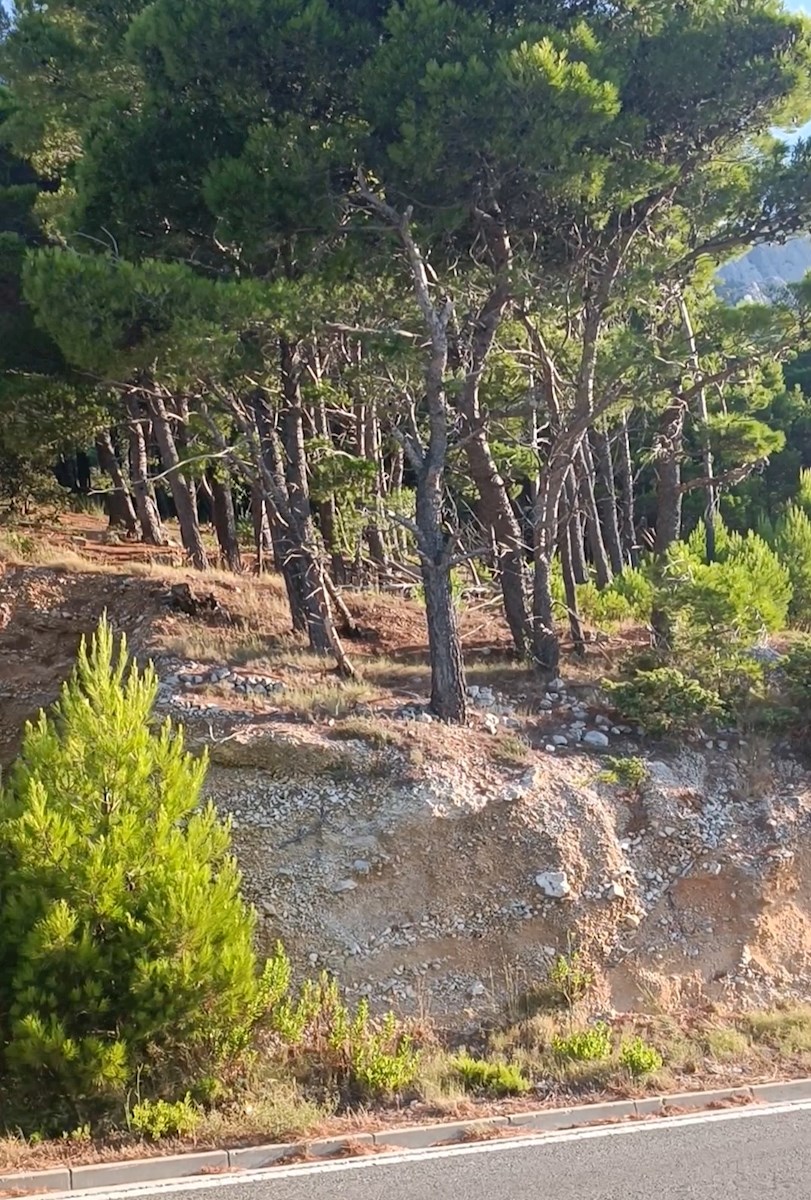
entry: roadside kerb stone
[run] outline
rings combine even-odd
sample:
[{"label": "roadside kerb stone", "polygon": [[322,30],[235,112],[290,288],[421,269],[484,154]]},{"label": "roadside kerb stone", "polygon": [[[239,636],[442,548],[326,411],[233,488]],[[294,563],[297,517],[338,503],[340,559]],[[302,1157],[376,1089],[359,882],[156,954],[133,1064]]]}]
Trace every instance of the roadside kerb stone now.
[{"label": "roadside kerb stone", "polygon": [[811,1099],[811,1079],[805,1079],[787,1082],[778,1082],[752,1086],[752,1091],[757,1101],[772,1104],[788,1103]]},{"label": "roadside kerb stone", "polygon": [[70,1168],[59,1168],[46,1170],[14,1173],[0,1176],[0,1188],[4,1191],[69,1191],[71,1187]]},{"label": "roadside kerb stone", "polygon": [[551,1108],[498,1117],[354,1134],[336,1138],[201,1152],[72,1167],[0,1174],[0,1191],[34,1192],[82,1190],[186,1177],[209,1171],[262,1169],[305,1149],[315,1158],[335,1155],[350,1143],[394,1149],[425,1149],[444,1142],[462,1141],[476,1130],[493,1131],[506,1128],[552,1131],[632,1117],[660,1113],[670,1108],[701,1110],[715,1103],[745,1098],[759,1103],[788,1104],[811,1099],[811,1077],[800,1080],[651,1097],[562,1108]]},{"label": "roadside kerb stone", "polygon": [[505,1117],[497,1117],[425,1126],[418,1126],[375,1132],[374,1137],[374,1145],[382,1147],[413,1149],[421,1149],[433,1147],[439,1142],[461,1141],[475,1130],[492,1130],[508,1128],[509,1119]]},{"label": "roadside kerb stone", "polygon": [[[733,1100],[754,1100],[752,1088],[745,1086],[737,1088],[725,1088],[709,1091],[657,1096],[638,1099],[634,1102],[638,1116],[654,1114],[671,1108],[688,1109],[704,1109],[715,1103]],[[806,1082],[806,1095],[811,1095],[811,1090]]]},{"label": "roadside kerb stone", "polygon": [[326,1158],[337,1154],[348,1145],[375,1146],[374,1134],[358,1133],[335,1138],[327,1138],[314,1141],[304,1141],[299,1144],[299,1148],[305,1148],[311,1156],[318,1158]]},{"label": "roadside kerb stone", "polygon": [[230,1167],[235,1170],[251,1170],[271,1166],[280,1159],[288,1157],[301,1148],[301,1143],[283,1143],[233,1149],[228,1151],[228,1162]]},{"label": "roadside kerb stone", "polygon": [[630,1100],[601,1104],[585,1105],[564,1109],[549,1109],[510,1115],[508,1119],[511,1127],[542,1131],[559,1131],[578,1125],[619,1119],[637,1116],[635,1101]]},{"label": "roadside kerb stone", "polygon": [[175,1155],[110,1163],[99,1163],[70,1168],[71,1189],[78,1190],[106,1187],[165,1179],[173,1179],[197,1174],[208,1169],[227,1169],[229,1165],[229,1153],[224,1150]]}]

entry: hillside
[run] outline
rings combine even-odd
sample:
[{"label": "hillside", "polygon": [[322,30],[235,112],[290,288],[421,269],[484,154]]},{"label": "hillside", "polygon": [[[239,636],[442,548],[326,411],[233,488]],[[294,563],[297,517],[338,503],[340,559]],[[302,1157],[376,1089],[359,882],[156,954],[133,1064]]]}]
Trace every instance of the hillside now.
[{"label": "hillside", "polygon": [[[4,558],[0,582],[0,742],[4,764],[12,758],[24,720],[55,698],[81,637],[106,609],[138,655],[153,659],[161,677],[160,710],[185,724],[192,745],[210,752],[209,794],[233,820],[235,846],[267,945],[282,937],[300,970],[324,967],[339,973],[351,994],[456,1021],[474,1007],[478,1018],[544,977],[553,957],[575,945],[595,968],[598,1003],[609,1009],[675,1009],[699,997],[748,1005],[808,994],[811,978],[811,775],[785,748],[730,732],[715,742],[702,737],[682,746],[649,740],[627,725],[618,724],[598,684],[634,634],[629,629],[591,648],[585,663],[565,662],[561,680],[541,692],[530,674],[506,656],[507,630],[474,599],[463,605],[462,626],[473,712],[469,727],[450,730],[429,718],[423,612],[415,602],[378,594],[349,594],[351,609],[364,634],[354,647],[363,680],[343,685],[288,634],[279,580],[206,576],[119,558],[108,565],[100,526],[82,517],[83,539],[69,526],[75,550],[48,550],[51,566]],[[605,773],[608,753],[643,758],[646,775],[638,786],[622,786]],[[213,609],[193,618],[177,610],[178,585],[186,584]]]}]

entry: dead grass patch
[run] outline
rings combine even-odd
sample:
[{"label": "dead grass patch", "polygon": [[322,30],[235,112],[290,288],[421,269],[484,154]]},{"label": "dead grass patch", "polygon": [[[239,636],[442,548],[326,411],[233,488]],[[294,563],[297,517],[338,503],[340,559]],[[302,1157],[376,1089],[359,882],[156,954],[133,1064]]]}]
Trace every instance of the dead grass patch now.
[{"label": "dead grass patch", "polygon": [[381,749],[386,747],[399,746],[402,742],[402,734],[396,729],[381,721],[370,717],[345,717],[339,724],[329,728],[328,735],[331,739],[339,741],[361,741]]},{"label": "dead grass patch", "polygon": [[525,737],[515,733],[496,734],[489,748],[489,754],[492,761],[498,766],[509,769],[518,769],[526,767],[534,761],[534,753],[530,744]]}]

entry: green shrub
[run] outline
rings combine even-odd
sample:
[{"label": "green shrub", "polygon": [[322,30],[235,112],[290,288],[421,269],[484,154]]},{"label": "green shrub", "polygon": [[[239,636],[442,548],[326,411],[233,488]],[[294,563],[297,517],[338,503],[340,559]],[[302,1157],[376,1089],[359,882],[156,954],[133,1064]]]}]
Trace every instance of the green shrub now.
[{"label": "green shrub", "polygon": [[616,682],[606,681],[604,685],[611,696],[614,705],[623,718],[644,727],[651,735],[658,736],[690,732],[704,720],[714,720],[723,714],[723,706],[718,693],[704,687],[696,680],[686,676],[678,668],[662,666],[648,670],[636,670],[631,679]]},{"label": "green shrub", "polygon": [[615,624],[634,618],[634,612],[627,599],[609,586],[601,590],[591,581],[577,587],[578,604],[581,616],[591,624],[602,626]]},{"label": "green shrub", "polygon": [[182,1137],[193,1133],[199,1124],[201,1113],[188,1094],[182,1100],[171,1102],[163,1100],[144,1100],[140,1101],[127,1110],[127,1124],[130,1131],[140,1137],[155,1141],[168,1137]]},{"label": "green shrub", "polygon": [[403,1032],[393,1013],[388,1013],[379,1023],[372,1019],[367,1001],[361,1000],[352,1014],[343,1000],[336,980],[324,972],[315,980],[305,980],[296,998],[289,996],[289,963],[280,946],[277,950],[278,983],[288,982],[281,995],[277,989],[275,999],[268,1011],[268,1025],[282,1045],[288,1048],[290,1065],[309,1082],[315,1079],[348,1092],[354,1098],[368,1099],[387,1098],[403,1092],[416,1078],[420,1056],[410,1037]]},{"label": "green shrub", "polygon": [[669,550],[656,603],[669,617],[679,640],[691,643],[727,644],[730,638],[753,638],[764,630],[773,631],[784,627],[793,592],[789,569],[762,537],[750,530],[745,536],[718,527],[717,560],[709,564],[703,561],[703,528],[695,531],[687,541],[678,543]]},{"label": "green shrub", "polygon": [[83,642],[77,664],[53,712],[26,727],[21,754],[0,792],[0,960],[0,1029],[6,1112],[20,1123],[68,1125],[118,1109],[137,1078],[147,1098],[175,1099],[201,1079],[217,1074],[231,1038],[239,1040],[258,1000],[253,913],[240,897],[240,875],[229,852],[230,832],[211,805],[199,804],[207,764],[186,753],[181,732],[167,723],[158,731],[150,723],[158,684],[154,672],[128,665],[123,638],[118,650],[105,620],[88,647]]},{"label": "green shrub", "polygon": [[638,791],[647,779],[649,774],[647,765],[644,760],[636,756],[617,757],[609,756],[605,760],[608,767],[600,774],[600,778],[604,781],[622,786],[633,792]]},{"label": "green shrub", "polygon": [[649,621],[653,600],[653,585],[649,570],[644,567],[638,568],[625,568],[621,574],[615,576],[608,590],[626,601],[631,613],[638,621]]},{"label": "green shrub", "polygon": [[621,1046],[619,1056],[620,1065],[626,1069],[633,1077],[640,1078],[658,1071],[663,1067],[663,1058],[655,1048],[638,1037],[624,1041]]},{"label": "green shrub", "polygon": [[790,700],[795,704],[805,707],[811,699],[811,638],[804,638],[800,641],[796,642],[780,660],[779,664],[780,670],[786,682]]},{"label": "green shrub", "polygon": [[587,995],[593,983],[593,974],[584,967],[579,952],[575,951],[571,954],[558,956],[549,972],[549,982],[562,1003],[571,1008]]},{"label": "green shrub", "polygon": [[793,591],[789,612],[793,623],[804,624],[811,622],[811,519],[805,509],[796,505],[790,505],[776,526],[774,541],[775,549],[788,572]]},{"label": "green shrub", "polygon": [[555,1036],[552,1041],[552,1049],[555,1055],[564,1059],[576,1061],[601,1061],[610,1057],[612,1047],[610,1030],[604,1022],[599,1022],[592,1027],[565,1035]]},{"label": "green shrub", "polygon": [[488,1061],[474,1058],[467,1055],[461,1055],[453,1060],[453,1069],[466,1091],[474,1094],[495,1097],[524,1094],[529,1090],[530,1084],[517,1066],[508,1063]]}]

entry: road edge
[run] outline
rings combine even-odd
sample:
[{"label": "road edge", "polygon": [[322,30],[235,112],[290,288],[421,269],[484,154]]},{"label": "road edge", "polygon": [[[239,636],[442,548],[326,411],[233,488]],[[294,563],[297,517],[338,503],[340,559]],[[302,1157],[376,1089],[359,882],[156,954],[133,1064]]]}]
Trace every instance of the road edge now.
[{"label": "road edge", "polygon": [[682,1093],[531,1111],[504,1116],[412,1126],[327,1138],[195,1152],[150,1158],[4,1173],[0,1174],[0,1190],[14,1194],[80,1191],[179,1179],[199,1175],[256,1170],[290,1162],[295,1159],[318,1160],[392,1149],[418,1150],[521,1131],[528,1132],[555,1132],[589,1125],[606,1124],[738,1104],[781,1104],[811,1100],[811,1077],[792,1081],[738,1086],[700,1092]]}]

